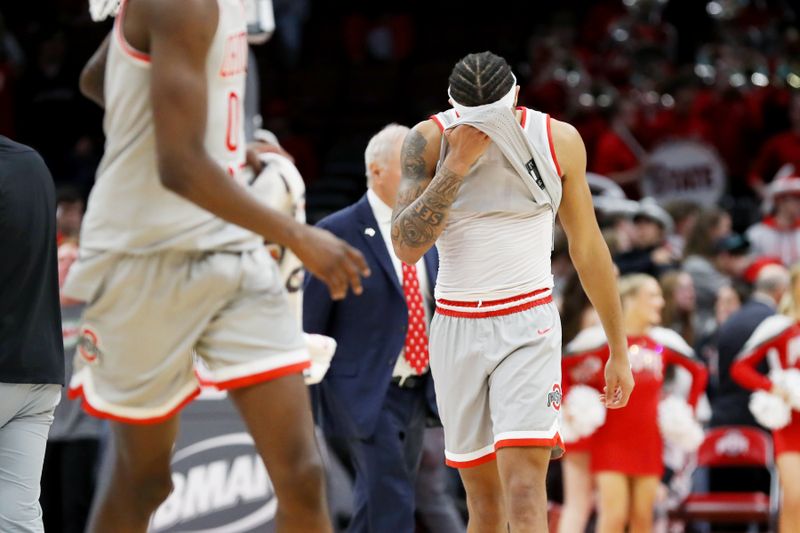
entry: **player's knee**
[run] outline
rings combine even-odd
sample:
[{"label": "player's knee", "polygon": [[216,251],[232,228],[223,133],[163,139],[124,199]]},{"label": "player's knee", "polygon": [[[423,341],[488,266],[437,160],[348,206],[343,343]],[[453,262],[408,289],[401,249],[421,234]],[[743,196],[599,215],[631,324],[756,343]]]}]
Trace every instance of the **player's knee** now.
[{"label": "player's knee", "polygon": [[278,498],[284,509],[289,508],[300,510],[304,509],[309,510],[319,508],[323,504],[324,486],[324,468],[318,455],[314,454],[295,462],[291,472],[291,478],[287,480],[286,486],[280,488],[276,486],[276,491],[279,491]]},{"label": "player's knee", "polygon": [[130,475],[120,477],[117,482],[126,483],[129,488],[129,493],[132,499],[130,505],[142,513],[148,513],[154,510],[167,499],[173,489],[173,484],[171,474],[169,469],[149,470],[142,469],[142,470],[131,472]]},{"label": "player's knee", "polygon": [[509,520],[513,523],[526,521],[535,517],[540,510],[542,505],[546,505],[545,488],[543,483],[536,478],[532,478],[519,475],[521,476],[514,476],[507,482],[507,496]]},{"label": "player's knee", "polygon": [[472,494],[468,495],[468,505],[470,516],[470,522],[476,526],[478,530],[491,530],[498,525],[506,522],[504,504],[500,492],[488,492],[481,494]]}]

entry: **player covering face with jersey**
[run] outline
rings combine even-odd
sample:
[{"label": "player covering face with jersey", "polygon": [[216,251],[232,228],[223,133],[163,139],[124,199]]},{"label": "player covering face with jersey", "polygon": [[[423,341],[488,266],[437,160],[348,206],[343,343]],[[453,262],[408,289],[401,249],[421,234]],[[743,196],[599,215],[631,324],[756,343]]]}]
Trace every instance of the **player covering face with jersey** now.
[{"label": "player covering face with jersey", "polygon": [[633,388],[612,261],[597,224],[585,175],[586,155],[582,140],[573,127],[532,109],[514,107],[518,88],[508,63],[490,52],[468,55],[456,64],[450,76],[449,95],[453,108],[416,125],[406,137],[401,155],[402,179],[393,216],[392,241],[398,258],[413,264],[436,243],[441,260],[436,292],[437,310],[430,329],[430,364],[445,432],[447,464],[459,468],[467,493],[472,531],[546,531],[545,479],[549,459],[564,452],[559,432],[560,386],[560,321],[552,300],[551,252],[554,218],[558,216],[569,238],[571,258],[608,335],[612,351],[605,372],[608,408],[624,407]]}]

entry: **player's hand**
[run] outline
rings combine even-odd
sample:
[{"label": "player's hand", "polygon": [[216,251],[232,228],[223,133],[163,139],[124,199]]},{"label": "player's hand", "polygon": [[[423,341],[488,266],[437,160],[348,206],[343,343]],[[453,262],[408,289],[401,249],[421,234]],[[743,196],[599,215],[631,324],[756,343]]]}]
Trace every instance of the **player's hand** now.
[{"label": "player's hand", "polygon": [[601,398],[607,409],[618,409],[626,406],[634,387],[634,381],[629,361],[626,353],[613,354],[607,363],[605,369],[605,378],[606,384]]},{"label": "player's hand", "polygon": [[362,254],[344,241],[325,230],[311,226],[303,226],[303,232],[296,244],[291,247],[306,269],[322,281],[328,286],[331,296],[335,300],[343,299],[347,294],[349,287],[357,296],[363,292],[360,278],[370,276],[370,271]]},{"label": "player's hand", "polygon": [[450,147],[450,151],[447,156],[447,167],[456,172],[460,172],[467,173],[472,166],[487,150],[491,142],[490,137],[481,131],[474,127],[469,125],[460,125],[445,131],[444,134]]},{"label": "player's hand", "polygon": [[260,154],[265,153],[275,153],[287,158],[294,164],[294,158],[280,146],[261,141],[255,141],[247,145],[246,154],[246,165],[252,169],[254,174],[257,175],[263,170],[263,163],[259,157]]}]

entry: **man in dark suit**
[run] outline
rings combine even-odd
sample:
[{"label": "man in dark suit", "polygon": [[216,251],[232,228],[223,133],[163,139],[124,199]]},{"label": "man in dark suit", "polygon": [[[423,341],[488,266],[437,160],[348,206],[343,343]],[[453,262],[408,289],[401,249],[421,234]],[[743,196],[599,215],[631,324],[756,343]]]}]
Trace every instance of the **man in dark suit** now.
[{"label": "man in dark suit", "polygon": [[[760,269],[756,277],[754,291],[749,300],[720,326],[718,340],[718,370],[719,382],[716,395],[711,400],[712,415],[710,426],[715,427],[730,425],[743,425],[759,427],[748,408],[750,393],[732,380],[730,373],[730,367],[754,331],[762,321],[776,312],[778,304],[789,286],[789,273],[785,267],[775,264],[768,264]],[[761,469],[746,471],[737,468],[731,471],[724,469],[715,469],[710,472],[710,490],[735,491],[769,490],[769,479]],[[768,369],[760,368],[765,375]]]},{"label": "man in dark suit", "polygon": [[358,202],[322,220],[318,225],[330,231],[363,252],[373,275],[364,280],[364,293],[360,296],[349,294],[344,300],[333,302],[323,282],[311,275],[306,278],[303,311],[304,331],[332,336],[339,344],[328,373],[315,392],[320,423],[326,435],[346,442],[355,470],[354,514],[349,530],[356,532],[414,532],[414,481],[420,460],[425,421],[433,406],[432,382],[428,368],[427,327],[433,311],[433,291],[439,263],[434,249],[415,265],[404,265],[394,254],[390,237],[391,215],[400,179],[400,149],[408,129],[393,123],[374,136],[366,149],[365,158],[369,190]]}]

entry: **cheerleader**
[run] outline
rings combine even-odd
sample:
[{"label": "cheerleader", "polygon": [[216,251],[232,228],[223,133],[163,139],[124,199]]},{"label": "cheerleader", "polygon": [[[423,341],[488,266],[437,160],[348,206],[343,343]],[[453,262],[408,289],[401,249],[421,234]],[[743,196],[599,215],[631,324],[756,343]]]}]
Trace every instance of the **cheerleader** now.
[{"label": "cheerleader", "polygon": [[[563,504],[558,524],[558,533],[572,533],[585,531],[593,506],[593,491],[590,467],[590,437],[569,436],[567,431],[561,433],[567,444],[567,452],[561,461],[563,492]],[[583,289],[577,274],[573,273],[566,281],[561,305],[562,325],[562,346],[567,346],[580,332],[600,324],[599,318]],[[561,410],[565,419],[570,417],[571,410],[567,399],[571,385],[586,385],[602,389],[604,384],[603,364],[597,357],[581,357],[569,358],[566,353],[562,363],[562,389],[565,399]],[[570,421],[566,419],[565,424],[569,425]],[[597,403],[601,405],[598,396]]]},{"label": "cheerleader", "polygon": [[[781,309],[782,313],[765,319],[753,333],[730,370],[732,379],[746,389],[770,392],[792,407],[791,414],[787,416],[788,424],[781,428],[773,430],[774,451],[781,485],[782,499],[779,524],[781,533],[800,533],[800,411],[800,391],[796,381],[789,386],[784,379],[787,370],[800,370],[800,265],[796,265],[791,272],[791,288]],[[770,377],[757,372],[756,368],[766,358],[770,368]]]},{"label": "cheerleader", "polygon": [[[620,279],[619,287],[629,348],[629,355],[636,385],[629,404],[625,408],[607,411],[605,422],[591,437],[591,468],[599,493],[598,512],[598,533],[623,533],[629,524],[631,533],[650,533],[653,528],[653,512],[660,480],[663,473],[663,444],[658,425],[658,409],[665,367],[673,363],[685,367],[692,375],[692,385],[687,402],[693,407],[704,390],[707,378],[705,367],[693,357],[693,351],[679,335],[672,330],[656,327],[660,322],[664,301],[659,284],[654,278],[643,274],[633,274]],[[608,359],[608,344],[600,328],[592,328],[581,333],[568,347],[564,365],[568,382],[573,368],[592,357],[599,359],[601,369]],[[599,391],[602,381],[595,378],[592,383]]]}]

